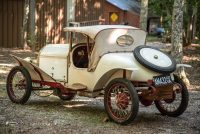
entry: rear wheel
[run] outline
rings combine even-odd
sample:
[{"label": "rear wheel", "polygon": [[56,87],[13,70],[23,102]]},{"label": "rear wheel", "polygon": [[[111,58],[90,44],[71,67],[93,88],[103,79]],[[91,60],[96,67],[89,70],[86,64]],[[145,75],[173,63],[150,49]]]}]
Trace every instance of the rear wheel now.
[{"label": "rear wheel", "polygon": [[155,101],[155,104],[158,110],[164,115],[170,116],[172,117],[176,117],[182,114],[186,109],[188,105],[189,96],[187,88],[183,81],[177,76],[174,76],[175,82],[173,89],[173,97],[172,99],[164,100]]},{"label": "rear wheel", "polygon": [[13,68],[8,75],[7,80],[6,86],[7,90],[7,93],[9,97],[12,102],[17,103],[23,104],[27,102],[31,94],[32,86],[32,82],[31,77],[29,73],[24,67],[20,66],[17,66]]},{"label": "rear wheel", "polygon": [[107,113],[110,119],[117,123],[122,124],[127,124],[134,120],[137,115],[139,107],[139,101],[138,97],[137,92],[130,81],[129,81],[125,79],[119,78],[111,81],[108,85],[105,90],[104,101],[104,105]]}]

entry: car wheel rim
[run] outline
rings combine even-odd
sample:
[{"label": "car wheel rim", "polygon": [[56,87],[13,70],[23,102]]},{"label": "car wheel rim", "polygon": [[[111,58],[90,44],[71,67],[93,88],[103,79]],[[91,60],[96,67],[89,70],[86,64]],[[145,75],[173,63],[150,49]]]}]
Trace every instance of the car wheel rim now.
[{"label": "car wheel rim", "polygon": [[132,101],[131,101],[132,99],[130,93],[128,89],[125,84],[118,84],[120,83],[112,85],[110,89],[109,88],[108,96],[109,94],[108,99],[108,108],[113,117],[118,120],[123,120],[127,119],[130,115],[131,113]]},{"label": "car wheel rim", "polygon": [[18,100],[20,99],[25,95],[26,91],[26,80],[24,75],[19,71],[15,71],[14,73],[13,71],[13,74],[9,82],[9,89],[10,93],[13,97],[14,98]]},{"label": "car wheel rim", "polygon": [[180,84],[176,83],[175,85],[174,83],[173,90],[173,97],[172,99],[162,100],[159,102],[161,107],[166,111],[169,112],[174,112],[180,107],[182,100],[182,91],[181,93],[182,89],[182,86]]}]

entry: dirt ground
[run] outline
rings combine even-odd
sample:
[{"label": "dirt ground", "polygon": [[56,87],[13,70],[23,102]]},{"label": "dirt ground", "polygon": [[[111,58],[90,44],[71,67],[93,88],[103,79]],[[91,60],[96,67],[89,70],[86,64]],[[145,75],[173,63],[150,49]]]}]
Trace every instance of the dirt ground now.
[{"label": "dirt ground", "polygon": [[192,65],[193,68],[186,69],[187,75],[190,81],[191,85],[188,87],[190,91],[190,98],[189,105],[187,109],[184,114],[179,117],[175,118],[164,116],[160,114],[154,105],[149,107],[145,107],[140,104],[139,114],[134,122],[126,126],[117,125],[117,124],[109,121],[107,122],[104,121],[107,116],[104,110],[103,100],[101,97],[94,99],[82,97],[75,97],[71,102],[62,101],[57,97],[52,95],[49,97],[39,97],[33,94],[29,100],[25,105],[20,105],[12,103],[7,97],[5,84],[7,75],[9,71],[14,65],[14,61],[10,58],[9,54],[13,54],[23,58],[28,57],[26,56],[33,57],[37,56],[29,51],[20,50],[16,49],[0,49],[0,134],[9,133],[26,133],[33,134],[52,133],[67,133],[88,134],[92,133],[99,134],[103,133],[107,134],[154,133],[165,133],[169,134],[180,133],[184,134],[193,133],[200,134],[200,72],[200,45],[195,45],[195,44],[184,49],[184,62]]}]

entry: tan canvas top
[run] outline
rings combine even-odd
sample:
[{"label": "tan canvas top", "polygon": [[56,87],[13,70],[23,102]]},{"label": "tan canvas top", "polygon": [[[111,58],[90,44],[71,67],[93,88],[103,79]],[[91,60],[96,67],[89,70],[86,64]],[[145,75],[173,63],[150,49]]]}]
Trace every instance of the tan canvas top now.
[{"label": "tan canvas top", "polygon": [[76,27],[68,27],[64,28],[64,31],[77,32],[82,33],[88,35],[91,39],[95,39],[96,35],[101,31],[107,29],[139,29],[131,26],[119,25],[94,25],[96,26],[92,26]]}]

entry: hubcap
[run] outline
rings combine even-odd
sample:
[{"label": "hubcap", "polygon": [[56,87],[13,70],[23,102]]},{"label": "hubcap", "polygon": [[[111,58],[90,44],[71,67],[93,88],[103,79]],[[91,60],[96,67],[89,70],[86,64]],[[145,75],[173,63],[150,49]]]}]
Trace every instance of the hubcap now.
[{"label": "hubcap", "polygon": [[118,107],[118,108],[122,109],[126,109],[128,107],[129,101],[129,97],[127,93],[119,93],[116,97],[116,103]]},{"label": "hubcap", "polygon": [[149,48],[144,48],[140,50],[140,53],[143,58],[147,61],[157,66],[164,67],[168,67],[172,65],[172,62],[170,58],[165,54],[155,49]]}]

